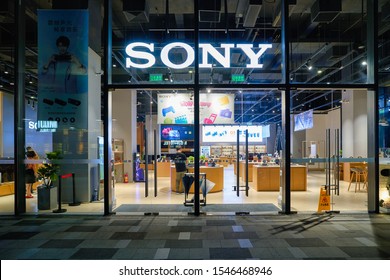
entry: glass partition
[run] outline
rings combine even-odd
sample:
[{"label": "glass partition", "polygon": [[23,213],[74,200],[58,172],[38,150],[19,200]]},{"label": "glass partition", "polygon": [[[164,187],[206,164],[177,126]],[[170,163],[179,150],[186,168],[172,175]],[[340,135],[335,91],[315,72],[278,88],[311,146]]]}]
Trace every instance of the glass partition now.
[{"label": "glass partition", "polygon": [[194,83],[194,6],[193,1],[186,1],[184,6],[173,0],[165,1],[156,0],[146,1],[130,1],[112,0],[113,6],[112,38],[113,44],[112,84],[184,84]]},{"label": "glass partition", "polygon": [[[204,84],[270,84],[282,82],[281,69],[281,41],[280,0],[275,1],[253,1],[248,4],[244,1],[211,1],[214,5],[207,4],[210,1],[199,1],[199,63],[200,71],[199,83]],[[209,16],[211,10],[213,10],[214,17]]]},{"label": "glass partition", "polygon": [[367,83],[366,63],[367,29],[366,7],[367,1],[309,1],[297,0],[295,4],[289,5],[289,9],[290,59],[290,83],[332,84],[363,84]]},{"label": "glass partition", "polygon": [[12,214],[14,211],[15,176],[14,157],[14,120],[13,116],[14,112],[14,102],[13,98],[11,80],[7,80],[11,77],[13,71],[11,67],[6,67],[0,71],[9,73],[7,74],[2,74],[2,78],[0,92],[0,101],[1,107],[0,111],[1,115],[1,119],[0,123],[1,127],[1,138],[0,145],[1,149],[0,168],[0,212],[3,213]]},{"label": "glass partition", "polygon": [[386,213],[390,212],[390,179],[389,175],[390,165],[390,130],[389,126],[390,118],[390,90],[389,86],[390,74],[389,48],[390,40],[390,33],[388,27],[389,23],[388,18],[388,11],[390,7],[390,3],[388,2],[380,6],[379,7],[379,26],[378,49],[378,54],[379,58],[378,62],[379,72],[379,98],[378,111],[379,118],[378,129],[379,133],[378,137],[379,143],[379,187],[380,211]]},{"label": "glass partition", "polygon": [[[33,167],[35,178],[26,183],[26,212],[51,212],[55,210],[73,212],[103,213],[103,204],[103,197],[102,185],[104,178],[102,174],[102,161],[101,80],[102,71],[101,60],[101,38],[91,34],[101,34],[101,19],[99,6],[88,5],[88,1],[80,3],[67,3],[63,1],[41,2],[34,5],[29,5],[26,9],[26,47],[24,111],[19,113],[25,116],[24,135],[26,154],[25,165]],[[35,154],[34,158],[27,157],[28,150],[33,150]],[[29,192],[32,184],[32,193]]]},{"label": "glass partition", "polygon": [[[367,151],[368,132],[367,121],[367,90],[301,90],[293,92],[291,99],[291,121],[292,125],[291,136],[291,163],[291,183],[292,197],[291,202],[292,208],[299,211],[320,212],[324,210],[350,212],[367,210],[367,198],[368,188],[375,188],[368,184],[368,164],[373,164],[373,159],[368,158]],[[329,197],[327,203],[328,209],[319,208],[321,191],[325,192]],[[302,180],[298,180],[300,166],[304,168],[300,171],[303,175]],[[297,189],[298,185],[306,185],[301,189]]]}]

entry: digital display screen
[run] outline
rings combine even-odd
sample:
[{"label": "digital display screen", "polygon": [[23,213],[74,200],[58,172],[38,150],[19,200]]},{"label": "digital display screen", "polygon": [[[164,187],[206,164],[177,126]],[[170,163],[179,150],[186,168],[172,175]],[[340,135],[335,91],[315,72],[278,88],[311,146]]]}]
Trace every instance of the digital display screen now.
[{"label": "digital display screen", "polygon": [[294,131],[299,131],[312,128],[313,126],[313,110],[309,110],[307,111],[306,111],[296,115],[294,115]]},{"label": "digital display screen", "polygon": [[161,125],[161,140],[193,140],[194,138],[193,125]]}]

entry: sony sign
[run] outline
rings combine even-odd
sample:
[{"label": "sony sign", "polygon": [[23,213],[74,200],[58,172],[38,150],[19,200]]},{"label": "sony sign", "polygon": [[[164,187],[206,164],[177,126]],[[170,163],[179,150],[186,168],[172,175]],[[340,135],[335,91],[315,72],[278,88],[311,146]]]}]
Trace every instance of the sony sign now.
[{"label": "sony sign", "polygon": [[[242,50],[250,60],[250,63],[245,66],[248,68],[262,68],[263,64],[259,63],[260,57],[264,54],[267,49],[272,48],[272,44],[260,44],[256,47],[253,47],[253,44],[220,44],[219,48],[223,49],[223,54],[210,44],[203,44],[199,44],[199,49],[202,53],[202,60],[198,67],[203,68],[211,68],[212,64],[208,62],[209,55],[212,57],[225,68],[230,68],[230,56],[232,48],[237,48]],[[194,61],[195,57],[193,48],[189,44],[178,42],[174,42],[163,47],[160,54],[161,61],[166,66],[173,69],[183,69],[192,65]],[[125,50],[128,57],[126,59],[126,68],[141,68],[143,69],[152,67],[157,62],[154,53],[155,49],[155,45],[151,43],[135,42],[128,45]],[[169,58],[169,52],[175,48],[182,48],[187,54],[186,60],[179,64],[173,63]],[[146,61],[142,63],[138,63],[133,60],[135,59],[141,59]]]}]

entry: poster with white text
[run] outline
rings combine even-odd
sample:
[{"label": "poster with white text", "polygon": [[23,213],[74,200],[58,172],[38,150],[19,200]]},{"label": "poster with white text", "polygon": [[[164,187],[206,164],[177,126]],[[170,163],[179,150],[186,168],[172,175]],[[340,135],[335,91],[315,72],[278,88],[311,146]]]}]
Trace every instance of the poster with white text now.
[{"label": "poster with white text", "polygon": [[88,96],[88,11],[84,10],[38,10],[38,17],[38,120],[57,122],[58,128],[87,128]]}]

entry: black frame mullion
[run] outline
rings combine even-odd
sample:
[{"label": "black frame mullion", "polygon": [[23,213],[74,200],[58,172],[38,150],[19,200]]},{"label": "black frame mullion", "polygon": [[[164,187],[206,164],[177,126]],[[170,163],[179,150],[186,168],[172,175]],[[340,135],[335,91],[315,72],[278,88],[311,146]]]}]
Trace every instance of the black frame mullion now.
[{"label": "black frame mullion", "polygon": [[15,106],[14,111],[14,159],[15,157],[14,165],[15,175],[14,188],[15,192],[14,201],[14,211],[16,215],[21,214],[26,212],[25,185],[25,167],[24,163],[25,153],[24,154],[25,146],[25,100],[24,96],[25,90],[25,50],[26,46],[25,33],[25,27],[26,23],[25,16],[25,1],[15,1],[15,23],[16,27],[15,44],[15,61],[14,102]]},{"label": "black frame mullion", "polygon": [[104,103],[103,116],[104,130],[103,134],[104,138],[104,200],[104,215],[109,215],[113,212],[112,189],[113,186],[112,181],[112,171],[114,167],[112,162],[112,145],[111,141],[112,137],[112,94],[110,91],[112,72],[111,70],[112,60],[112,0],[104,0],[104,17],[103,21],[104,47],[104,73],[107,73],[103,77],[103,99]]},{"label": "black frame mullion", "polygon": [[195,175],[194,188],[194,215],[199,217],[200,213],[200,186],[199,182],[200,178],[199,174],[200,172],[200,167],[199,163],[200,155],[200,144],[199,140],[200,134],[200,119],[199,112],[200,114],[199,105],[200,98],[199,93],[199,46],[199,20],[198,16],[199,5],[198,0],[194,0],[194,15],[195,23],[194,46],[195,65],[194,88],[194,143],[194,171]]}]

